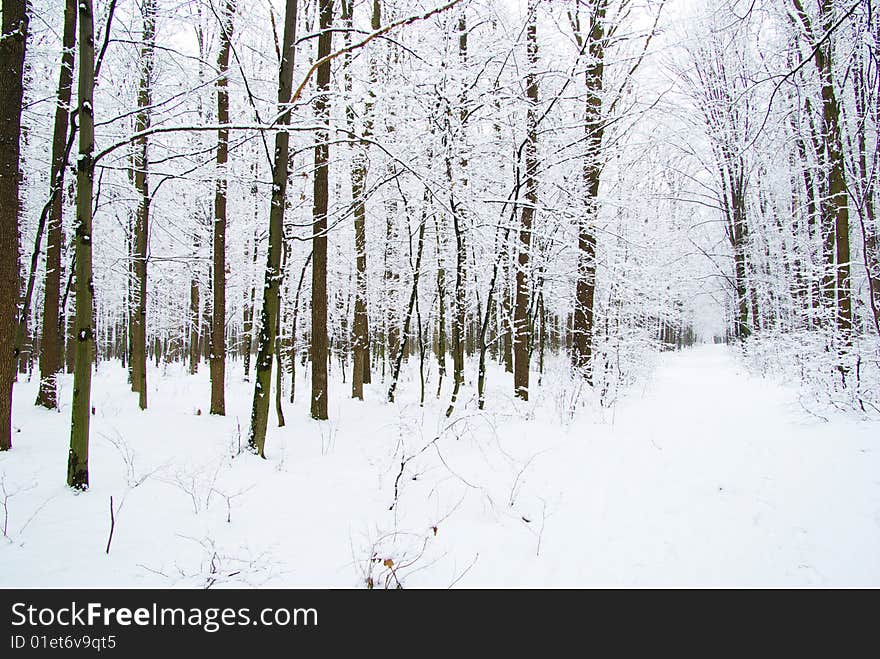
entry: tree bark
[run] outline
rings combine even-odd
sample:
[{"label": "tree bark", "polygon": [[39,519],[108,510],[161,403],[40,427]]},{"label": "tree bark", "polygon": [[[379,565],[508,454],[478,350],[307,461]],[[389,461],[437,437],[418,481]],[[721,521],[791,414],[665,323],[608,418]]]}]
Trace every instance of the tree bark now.
[{"label": "tree bark", "polygon": [[[147,271],[150,201],[148,166],[148,139],[145,135],[134,142],[134,182],[138,195],[138,205],[135,218],[133,263],[134,275],[134,295],[130,329],[132,341],[131,358],[132,380],[132,390],[139,394],[139,407],[143,410],[147,408]],[[137,103],[138,109],[135,122],[135,132],[141,132],[151,128],[151,119],[153,59],[155,44],[155,19],[156,9],[155,0],[143,0],[141,11],[143,18],[143,34],[140,55],[140,79]]]},{"label": "tree bark", "polygon": [[[402,334],[404,341],[409,334],[414,308],[417,307],[418,289],[424,243],[424,237],[427,220],[429,198],[426,190],[424,197],[422,216],[418,231],[417,250],[413,272],[412,287],[403,325]],[[388,401],[393,403],[396,388],[404,356],[403,342],[401,342],[394,364],[391,381],[387,397]],[[421,324],[419,320],[419,343],[421,347]],[[424,402],[424,385],[422,385],[422,405]],[[420,351],[420,360],[423,360]]]},{"label": "tree bark", "polygon": [[[373,99],[377,78],[376,61],[373,57],[370,62],[370,88],[364,110],[363,141],[355,146],[351,172],[351,191],[354,208],[354,237],[356,260],[356,277],[352,342],[353,367],[352,372],[352,398],[363,400],[363,384],[370,382],[370,348],[367,300],[366,210],[364,197],[367,171],[368,138],[372,135],[373,121]],[[381,0],[373,0],[371,26],[374,31],[380,29],[381,17]],[[352,25],[353,0],[344,0],[343,5],[343,22],[349,29]],[[352,88],[351,71],[351,53],[346,55],[346,91],[350,96]],[[346,113],[352,140],[354,137],[354,108],[350,100]],[[346,36],[346,43],[350,46],[350,36]]]},{"label": "tree bark", "polygon": [[752,328],[748,320],[749,295],[747,280],[747,268],[746,249],[748,238],[745,204],[745,187],[743,175],[744,165],[740,161],[732,169],[729,161],[725,169],[731,181],[727,197],[729,224],[729,238],[734,255],[734,279],[736,296],[737,316],[736,336],[741,342],[750,336]]},{"label": "tree bark", "polygon": [[[839,104],[833,76],[832,40],[824,39],[822,44],[800,0],[791,0],[808,40],[808,46],[813,48],[813,58],[821,87],[821,131],[817,153],[821,154],[825,163],[826,201],[823,205],[823,223],[826,227],[825,251],[829,269],[833,275],[825,285],[826,291],[833,296],[836,290],[834,322],[843,344],[851,343],[852,319],[850,277],[849,210]],[[828,34],[834,22],[834,5],[832,0],[818,0],[818,16],[822,34]]]},{"label": "tree bark", "polygon": [[582,372],[586,381],[592,385],[592,361],[596,280],[596,240],[594,228],[598,213],[597,203],[602,167],[600,156],[604,134],[604,126],[602,106],[602,94],[604,86],[605,22],[608,0],[600,0],[592,19],[591,28],[585,37],[588,41],[587,48],[590,62],[585,73],[586,95],[585,125],[586,145],[583,167],[584,195],[584,216],[580,222],[578,236],[578,267],[575,304],[572,332],[572,363],[574,368]]},{"label": "tree bark", "polygon": [[[279,311],[276,316],[275,357],[276,366],[275,391],[275,405],[278,427],[285,427],[285,420],[283,412],[283,368],[282,351],[284,343],[282,335],[283,321],[286,314],[281,314],[281,288],[279,282],[278,295],[278,305]],[[282,254],[281,272],[285,272],[287,267],[289,248],[288,242],[284,239]]]},{"label": "tree bark", "polygon": [[2,101],[0,105],[0,354],[4,355],[0,367],[0,451],[10,449],[12,445],[12,393],[17,360],[16,345],[17,329],[16,325],[20,272],[19,241],[20,189],[20,145],[24,66],[28,25],[27,0],[4,0],[2,11],[2,40],[0,44],[0,97]]},{"label": "tree bark", "polygon": [[[227,214],[227,174],[229,129],[220,128],[217,137],[216,174],[213,226],[213,290],[210,373],[211,389],[210,414],[225,416],[225,363],[226,352],[225,329],[226,307],[226,236]],[[220,26],[220,49],[217,62],[219,76],[217,83],[217,116],[219,125],[227,124],[229,120],[228,70],[234,17],[236,9],[235,0],[226,0]]]},{"label": "tree bark", "polygon": [[77,0],[66,0],[62,41],[62,55],[58,86],[53,132],[50,199],[50,204],[47,225],[47,239],[42,330],[41,334],[39,363],[41,378],[36,404],[51,409],[57,409],[58,405],[56,378],[62,367],[62,334],[59,312],[61,269],[63,189],[66,166],[66,151],[72,91],[75,50],[77,7]]},{"label": "tree bark", "polygon": [[[837,308],[836,325],[844,343],[848,344],[851,340],[852,318],[850,284],[850,268],[849,216],[847,184],[842,147],[840,108],[833,79],[831,40],[827,40],[816,52],[816,63],[819,70],[822,86],[822,95],[823,138],[830,167],[828,171],[828,191],[831,214],[830,223],[833,227],[835,243]],[[827,33],[832,28],[834,11],[832,0],[822,0],[819,4],[820,20],[823,32]]]},{"label": "tree bark", "polygon": [[446,286],[445,269],[443,263],[443,240],[442,240],[439,220],[435,213],[435,231],[437,258],[437,272],[436,276],[438,297],[438,333],[437,346],[438,374],[437,399],[441,394],[442,385],[446,372],[446,354],[447,350],[446,333]]},{"label": "tree bark", "polygon": [[[244,364],[244,378],[249,381],[253,342],[255,310],[256,284],[255,274],[257,269],[258,253],[258,236],[255,230],[252,245],[252,274],[250,278],[250,288],[248,296],[245,301],[244,317],[243,322],[243,347],[242,351]],[[254,186],[254,203],[256,208],[257,198],[256,183]],[[257,220],[257,213],[255,208],[254,216],[255,227]]]},{"label": "tree bark", "polygon": [[536,73],[538,52],[537,47],[537,32],[536,5],[533,1],[530,6],[530,15],[527,31],[527,55],[526,94],[529,101],[527,115],[527,139],[525,145],[525,203],[522,208],[520,220],[519,243],[517,262],[513,345],[514,367],[514,394],[522,400],[528,400],[529,392],[529,366],[530,358],[529,341],[530,337],[528,272],[529,266],[534,211],[537,203],[537,118],[538,86]]},{"label": "tree bark", "polygon": [[[389,364],[399,350],[401,341],[398,324],[399,316],[397,308],[399,302],[398,289],[399,279],[396,269],[398,235],[397,226],[397,200],[393,198],[387,198],[385,202],[385,241],[383,253],[384,270],[383,274],[385,341],[383,349],[387,354],[387,360]],[[393,164],[389,164],[387,171],[389,178],[395,176],[396,172]],[[386,127],[389,134],[395,129],[390,125]],[[384,377],[384,362],[383,364],[383,379]]]},{"label": "tree bark", "polygon": [[510,283],[510,252],[505,252],[503,256],[502,288],[501,297],[501,306],[500,321],[502,326],[501,330],[502,334],[502,353],[505,372],[513,374],[513,352],[512,329],[512,304],[510,292],[511,288]]},{"label": "tree bark", "polygon": [[[878,100],[876,90],[872,90],[869,81],[873,64],[863,51],[858,51],[853,67],[854,118],[856,122],[854,142],[855,149],[851,149],[852,170],[855,174],[859,199],[863,262],[867,276],[869,305],[875,332],[880,336],[880,227],[878,223],[878,213],[875,203],[875,189],[877,182],[873,170],[880,154],[880,136],[876,130],[876,122],[880,115],[875,107]],[[875,15],[868,27],[875,45],[880,44],[880,19]],[[871,117],[874,121],[875,127],[872,146],[875,157],[869,166],[868,160],[868,141]]]},{"label": "tree bark", "polygon": [[465,253],[465,248],[461,225],[459,208],[453,197],[451,201],[454,237],[456,242],[456,275],[452,324],[451,333],[452,331],[451,343],[453,362],[453,390],[449,406],[446,411],[446,416],[450,417],[454,410],[463,380],[464,362],[464,318]]},{"label": "tree bark", "polygon": [[291,328],[290,372],[290,388],[289,403],[295,403],[296,379],[297,343],[297,331],[302,287],[306,272],[311,262],[312,256],[311,251],[303,264],[299,278],[294,300]]},{"label": "tree bark", "polygon": [[[271,380],[278,312],[278,294],[281,278],[280,263],[283,235],[283,226],[288,170],[289,132],[277,131],[275,138],[273,181],[269,220],[268,246],[258,351],[256,366],[256,379],[248,444],[250,450],[264,458],[265,438],[269,411]],[[279,74],[278,96],[279,126],[289,125],[295,50],[297,11],[297,0],[287,0],[286,5]]]},{"label": "tree bark", "polygon": [[199,281],[196,267],[199,249],[198,227],[197,226],[193,240],[193,263],[191,267],[189,325],[189,373],[195,375],[198,371],[198,367],[200,356],[199,350],[200,334],[200,294]]},{"label": "tree bark", "polygon": [[[327,251],[328,173],[329,151],[328,138],[330,64],[329,60],[318,66],[315,105],[316,122],[323,127],[317,131],[314,158],[315,169],[313,191],[313,241],[311,328],[311,353],[312,369],[311,416],[316,419],[328,419],[328,381],[327,372],[328,350],[327,325]],[[332,44],[333,0],[319,0],[320,24],[317,59],[321,60],[330,54]]]},{"label": "tree bark", "polygon": [[86,490],[90,484],[88,470],[92,364],[94,350],[92,256],[92,203],[94,168],[94,114],[93,101],[95,56],[92,0],[79,0],[79,78],[78,83],[79,153],[77,161],[77,181],[76,204],[77,220],[75,234],[76,305],[75,318],[75,356],[70,447],[68,460],[67,483],[72,488]]}]

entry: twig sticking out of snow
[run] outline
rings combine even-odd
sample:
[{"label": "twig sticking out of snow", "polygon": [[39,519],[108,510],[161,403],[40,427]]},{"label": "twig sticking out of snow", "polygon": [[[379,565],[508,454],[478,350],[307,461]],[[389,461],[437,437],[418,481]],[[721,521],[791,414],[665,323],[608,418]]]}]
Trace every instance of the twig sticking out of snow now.
[{"label": "twig sticking out of snow", "polygon": [[113,501],[113,497],[111,494],[110,499],[110,527],[108,539],[106,547],[105,553],[109,555],[110,548],[112,540],[115,527],[115,518]]}]

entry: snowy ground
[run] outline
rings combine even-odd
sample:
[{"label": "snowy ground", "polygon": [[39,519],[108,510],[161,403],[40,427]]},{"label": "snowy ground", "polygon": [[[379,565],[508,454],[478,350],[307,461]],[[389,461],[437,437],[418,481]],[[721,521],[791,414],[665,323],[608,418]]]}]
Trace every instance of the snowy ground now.
[{"label": "snowy ground", "polygon": [[[513,402],[507,378],[493,371],[486,413],[467,400],[451,420],[442,415],[448,398],[417,407],[417,382],[403,382],[396,406],[383,403],[385,387],[370,385],[365,404],[347,400],[348,386],[334,380],[329,423],[307,419],[307,382],[298,383],[298,402],[286,407],[287,427],[269,429],[266,461],[237,451],[245,440],[252,388],[231,368],[226,419],[207,416],[208,369],[193,378],[175,369],[151,372],[150,412],[140,412],[119,365],[103,364],[95,380],[90,491],[77,495],[64,486],[68,437],[70,380],[65,380],[62,414],[34,408],[36,382],[16,385],[14,450],[0,456],[0,520],[7,536],[0,539],[0,586],[281,586],[360,587],[371,577],[375,586],[437,587],[614,586],[880,586],[880,433],[877,425],[838,416],[827,424],[803,413],[794,390],[747,376],[726,347],[708,346],[663,356],[650,381],[631,391],[613,410],[598,411],[589,401],[570,421],[564,411],[571,387],[550,380],[531,404]],[[117,512],[110,555],[106,554],[112,495]]]}]

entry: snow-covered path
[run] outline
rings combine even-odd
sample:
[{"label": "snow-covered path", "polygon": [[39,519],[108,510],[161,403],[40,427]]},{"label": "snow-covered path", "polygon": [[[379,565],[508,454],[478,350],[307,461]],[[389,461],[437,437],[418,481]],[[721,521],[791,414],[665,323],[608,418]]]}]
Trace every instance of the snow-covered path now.
[{"label": "snow-covered path", "polygon": [[727,350],[713,345],[666,356],[643,396],[634,396],[616,411],[614,430],[585,427],[561,449],[567,455],[545,474],[548,482],[566,483],[559,514],[547,523],[543,583],[670,585],[880,585],[880,449],[877,426],[838,419],[831,423],[818,422],[804,413],[793,390],[745,375]]},{"label": "snow-covered path", "polygon": [[[443,416],[446,399],[418,408],[416,382],[402,382],[399,404],[384,404],[382,388],[373,385],[364,404],[347,399],[347,386],[334,383],[330,423],[308,420],[305,399],[287,408],[287,427],[270,431],[267,462],[237,451],[248,415],[252,385],[230,376],[226,419],[200,414],[208,397],[207,375],[151,372],[151,411],[139,412],[119,366],[103,364],[95,382],[90,492],[78,496],[63,487],[69,406],[59,415],[32,407],[36,382],[16,385],[16,449],[0,456],[0,476],[6,491],[7,538],[0,539],[0,586],[187,586],[222,585],[359,586],[371,575],[377,587],[395,583],[384,561],[389,560],[406,586],[880,585],[880,436],[877,425],[839,416],[825,423],[803,412],[795,390],[747,375],[726,347],[706,346],[662,356],[651,380],[629,393],[611,414],[588,402],[571,423],[563,422],[565,384],[549,378],[530,404],[512,401],[505,375],[492,371],[486,412],[477,411],[473,400],[463,400],[452,423]],[[110,495],[120,510],[110,554],[106,555]]]}]

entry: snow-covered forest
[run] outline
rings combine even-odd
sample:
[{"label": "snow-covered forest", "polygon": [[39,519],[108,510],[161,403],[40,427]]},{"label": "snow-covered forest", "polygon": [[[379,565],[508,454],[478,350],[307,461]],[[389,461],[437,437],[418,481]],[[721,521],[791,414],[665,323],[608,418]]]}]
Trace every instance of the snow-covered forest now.
[{"label": "snow-covered forest", "polygon": [[339,586],[343,587],[880,585],[880,13],[872,0],[2,0],[0,55],[0,401],[0,586]]}]

